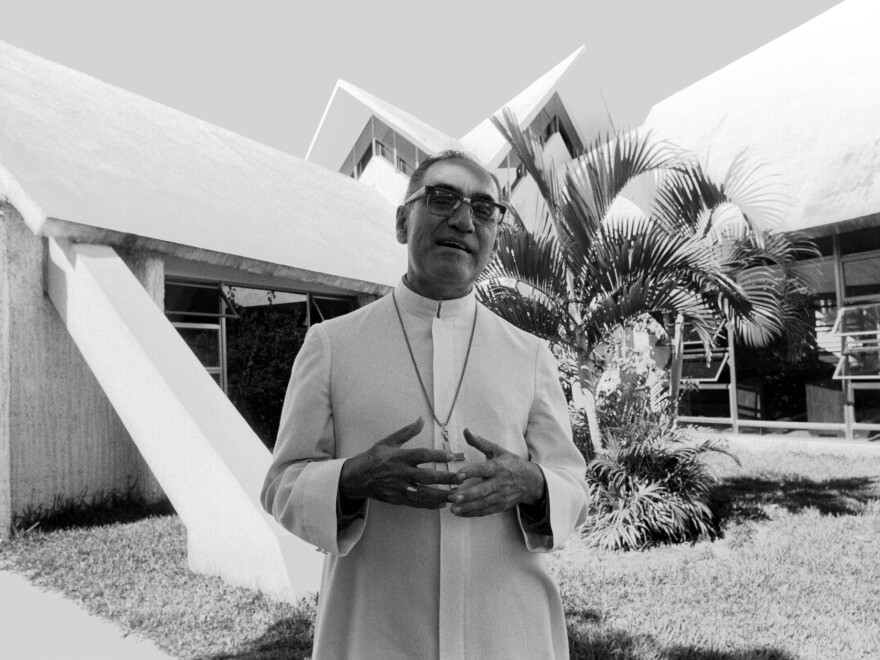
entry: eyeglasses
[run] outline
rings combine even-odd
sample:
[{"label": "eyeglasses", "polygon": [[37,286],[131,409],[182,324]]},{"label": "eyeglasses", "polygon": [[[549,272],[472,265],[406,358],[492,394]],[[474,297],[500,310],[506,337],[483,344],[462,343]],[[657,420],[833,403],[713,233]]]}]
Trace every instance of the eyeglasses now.
[{"label": "eyeglasses", "polygon": [[459,208],[464,201],[469,204],[471,216],[475,223],[488,227],[496,226],[502,221],[507,208],[503,205],[488,199],[474,199],[465,197],[454,191],[429,185],[425,185],[404,201],[405,206],[425,196],[427,209],[436,215],[445,218],[452,216]]}]

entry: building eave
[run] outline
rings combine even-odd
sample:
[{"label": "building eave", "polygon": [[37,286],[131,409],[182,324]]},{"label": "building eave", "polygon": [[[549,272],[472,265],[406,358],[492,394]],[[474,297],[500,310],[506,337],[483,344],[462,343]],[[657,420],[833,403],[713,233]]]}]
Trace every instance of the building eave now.
[{"label": "building eave", "polygon": [[109,229],[92,226],[50,217],[46,219],[39,234],[46,237],[65,239],[77,243],[106,245],[118,250],[151,252],[180,260],[248,273],[287,284],[312,285],[330,290],[379,295],[384,295],[391,290],[390,286],[314,271],[233,254],[225,253]]}]

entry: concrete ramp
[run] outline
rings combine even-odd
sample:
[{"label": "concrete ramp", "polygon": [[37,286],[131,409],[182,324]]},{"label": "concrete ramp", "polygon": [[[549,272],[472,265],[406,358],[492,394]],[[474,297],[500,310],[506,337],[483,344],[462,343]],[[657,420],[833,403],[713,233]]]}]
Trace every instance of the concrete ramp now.
[{"label": "concrete ramp", "polygon": [[196,572],[220,576],[230,584],[252,588],[288,601],[318,589],[323,556],[312,546],[291,535],[262,510],[259,499],[262,482],[272,457],[117,253],[108,246],[78,244],[49,238],[48,293],[79,349],[187,529],[189,567]]}]

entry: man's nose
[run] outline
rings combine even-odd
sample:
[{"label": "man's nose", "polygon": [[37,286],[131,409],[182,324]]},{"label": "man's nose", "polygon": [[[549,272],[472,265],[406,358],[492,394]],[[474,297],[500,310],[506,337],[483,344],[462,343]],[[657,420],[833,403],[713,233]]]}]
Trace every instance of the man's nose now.
[{"label": "man's nose", "polygon": [[469,232],[474,229],[474,225],[472,217],[470,204],[466,201],[462,201],[458,208],[447,220],[449,226],[463,232]]}]

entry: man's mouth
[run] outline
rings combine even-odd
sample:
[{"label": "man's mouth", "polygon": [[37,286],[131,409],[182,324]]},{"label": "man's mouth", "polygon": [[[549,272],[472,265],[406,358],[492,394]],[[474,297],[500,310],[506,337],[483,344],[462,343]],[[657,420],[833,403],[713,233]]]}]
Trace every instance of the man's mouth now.
[{"label": "man's mouth", "polygon": [[460,250],[466,253],[471,252],[467,245],[462,242],[451,239],[441,239],[436,242],[436,244],[443,247],[447,247]]}]

